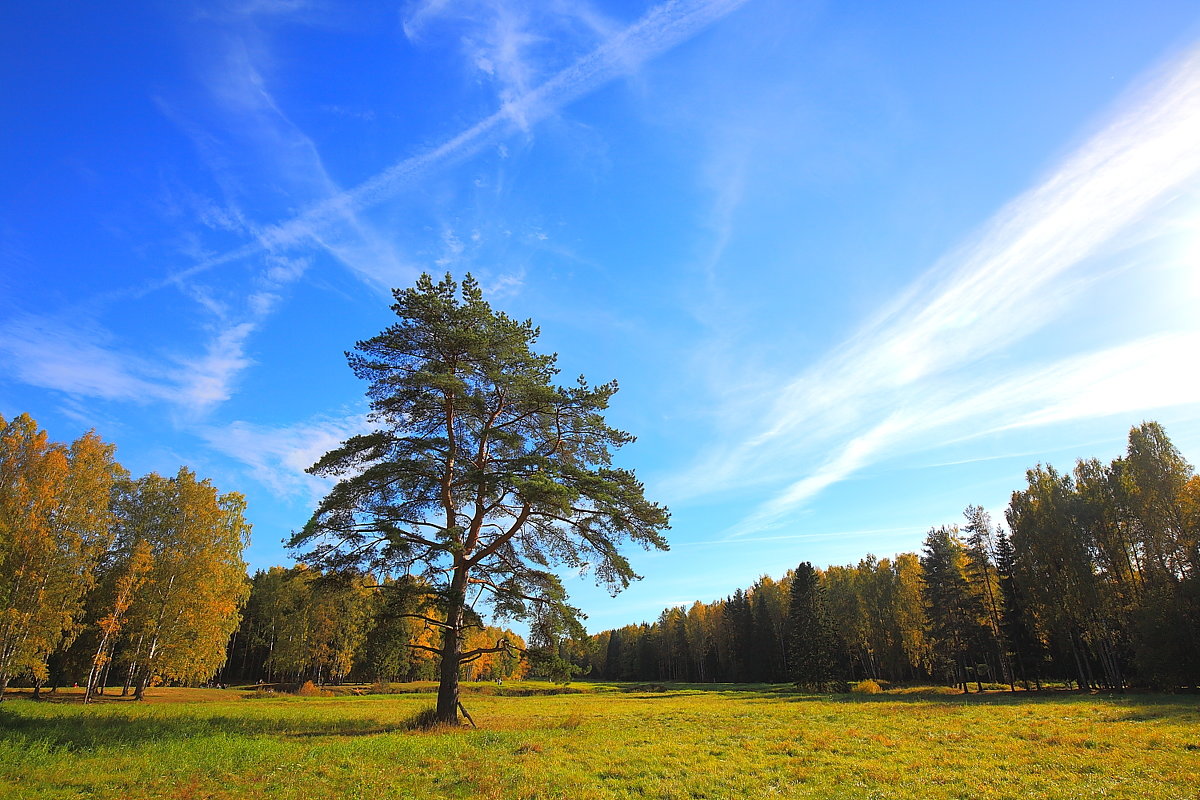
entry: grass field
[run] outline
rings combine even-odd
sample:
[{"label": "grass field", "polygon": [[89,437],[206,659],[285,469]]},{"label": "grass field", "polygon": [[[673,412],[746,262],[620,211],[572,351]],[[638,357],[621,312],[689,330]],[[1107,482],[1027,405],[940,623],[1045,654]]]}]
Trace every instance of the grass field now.
[{"label": "grass field", "polygon": [[[770,686],[678,685],[647,687],[579,683],[577,693],[527,696],[466,693],[463,699],[479,730],[408,731],[405,722],[432,703],[431,694],[247,698],[235,690],[151,689],[151,703],[110,700],[86,707],[74,702],[36,702],[18,697],[0,703],[0,798],[365,798],[878,798],[1200,798],[1200,697],[1131,694],[1126,696],[893,693],[874,695],[808,695]],[[545,684],[521,683],[510,688],[548,688]]]}]

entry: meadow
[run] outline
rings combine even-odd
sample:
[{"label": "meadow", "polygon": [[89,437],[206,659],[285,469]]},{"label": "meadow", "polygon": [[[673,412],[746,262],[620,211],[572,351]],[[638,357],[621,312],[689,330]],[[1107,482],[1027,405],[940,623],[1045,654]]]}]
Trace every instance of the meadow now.
[{"label": "meadow", "polygon": [[479,728],[414,730],[410,721],[433,700],[422,692],[302,697],[210,689],[151,689],[144,704],[112,698],[84,707],[70,694],[42,703],[16,696],[0,703],[0,798],[180,798],[347,798],[794,798],[1200,798],[1200,698],[1193,695],[945,694],[934,689],[865,695],[813,695],[778,686],[670,684],[663,686],[577,683],[565,694],[544,683],[522,682],[504,686],[467,685],[463,700]]}]

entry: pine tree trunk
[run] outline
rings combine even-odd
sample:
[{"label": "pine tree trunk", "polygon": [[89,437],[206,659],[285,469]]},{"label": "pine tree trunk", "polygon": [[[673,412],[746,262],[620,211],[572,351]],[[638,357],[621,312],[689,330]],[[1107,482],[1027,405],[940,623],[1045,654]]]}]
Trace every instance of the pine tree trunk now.
[{"label": "pine tree trunk", "polygon": [[440,679],[437,704],[437,718],[440,723],[456,724],[458,720],[459,682],[458,652],[460,645],[458,631],[449,628],[444,631],[443,647],[439,675]]},{"label": "pine tree trunk", "polygon": [[465,566],[461,565],[456,568],[450,591],[450,601],[444,630],[439,677],[439,685],[436,715],[438,722],[446,724],[458,724],[459,688],[459,675],[461,644],[461,627],[467,575]]}]

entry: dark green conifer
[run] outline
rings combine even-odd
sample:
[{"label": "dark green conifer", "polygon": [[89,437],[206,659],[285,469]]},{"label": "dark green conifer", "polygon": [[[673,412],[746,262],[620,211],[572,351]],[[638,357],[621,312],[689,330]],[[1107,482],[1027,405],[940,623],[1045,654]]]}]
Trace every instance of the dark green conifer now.
[{"label": "dark green conifer", "polygon": [[799,688],[814,691],[823,691],[840,686],[845,681],[838,668],[837,651],[837,638],[825,605],[824,593],[817,572],[808,561],[797,567],[792,579],[788,618],[790,676]]}]

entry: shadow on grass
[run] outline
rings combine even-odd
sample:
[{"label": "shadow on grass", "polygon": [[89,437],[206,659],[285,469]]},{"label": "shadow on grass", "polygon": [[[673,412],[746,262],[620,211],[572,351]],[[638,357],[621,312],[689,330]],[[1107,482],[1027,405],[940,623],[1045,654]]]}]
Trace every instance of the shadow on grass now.
[{"label": "shadow on grass", "polygon": [[1200,722],[1200,698],[1187,695],[1170,695],[1135,692],[1122,693],[1055,690],[1023,692],[993,691],[981,693],[946,693],[931,687],[930,691],[906,690],[869,694],[810,694],[793,689],[775,694],[770,699],[776,702],[823,702],[850,705],[889,704],[913,704],[970,707],[1005,707],[1037,705],[1065,707],[1081,706],[1094,707],[1099,703],[1111,706],[1113,712],[1107,721],[1145,721],[1163,719]]},{"label": "shadow on grass", "polygon": [[[780,693],[796,691],[791,684],[747,683],[716,682],[712,683],[668,682],[657,683],[635,683],[601,682],[591,683],[590,692],[647,693],[673,695],[703,693],[726,693],[740,695],[754,694],[765,695],[775,695]],[[589,685],[581,680],[580,684]]]},{"label": "shadow on grass", "polygon": [[72,752],[134,747],[152,743],[168,743],[219,736],[341,737],[374,735],[409,730],[403,722],[389,724],[377,719],[309,719],[294,716],[268,717],[221,715],[188,716],[121,713],[115,704],[106,709],[117,713],[43,716],[35,713],[23,713],[25,709],[34,710],[35,706],[6,702],[0,709],[0,739],[21,739],[40,742]]},{"label": "shadow on grass", "polygon": [[814,693],[801,690],[790,684],[688,683],[665,682],[660,684],[614,684],[615,690],[630,693],[638,700],[655,700],[699,694],[715,694],[737,699],[771,703],[834,703],[850,705],[867,704],[936,704],[950,706],[1008,706],[1053,704],[1066,706],[1087,705],[1105,702],[1114,706],[1111,721],[1143,721],[1172,718],[1200,722],[1200,696],[1191,694],[1159,694],[1137,691],[1124,693],[1050,689],[1038,692],[987,691],[964,694],[946,687],[918,687],[887,691],[875,694],[839,693]]}]

